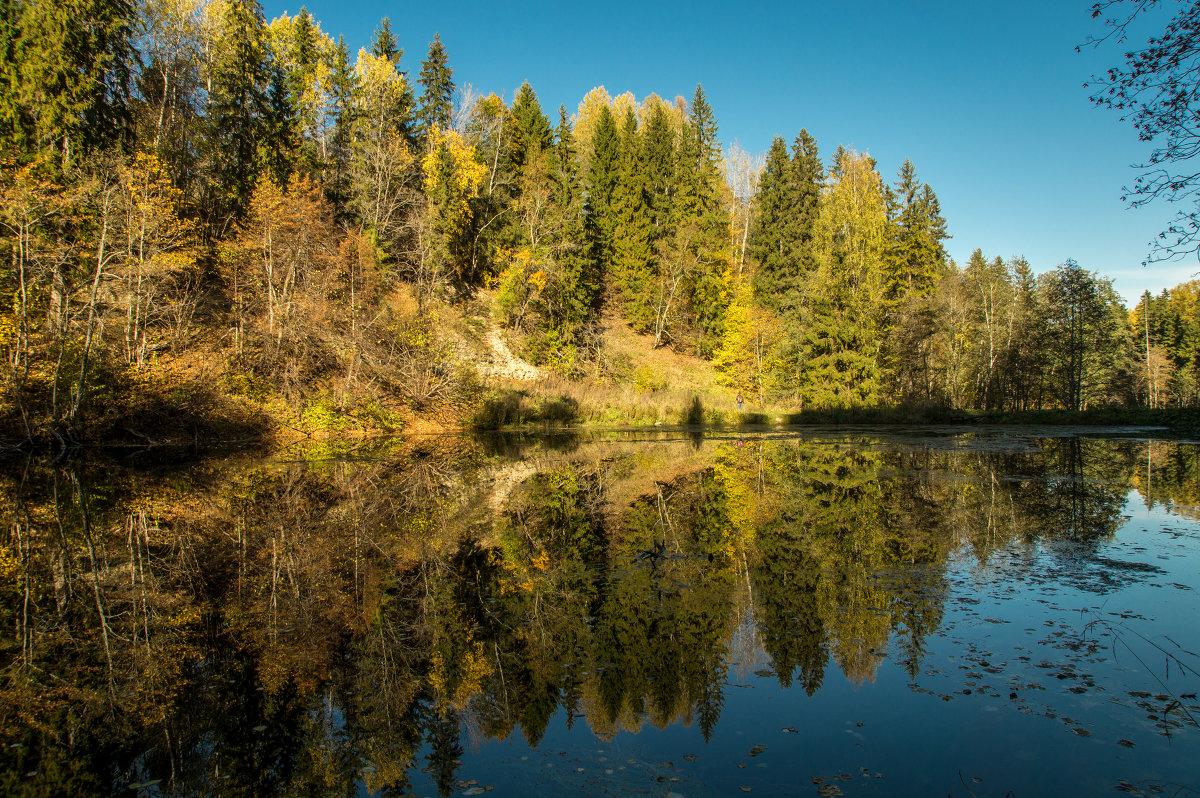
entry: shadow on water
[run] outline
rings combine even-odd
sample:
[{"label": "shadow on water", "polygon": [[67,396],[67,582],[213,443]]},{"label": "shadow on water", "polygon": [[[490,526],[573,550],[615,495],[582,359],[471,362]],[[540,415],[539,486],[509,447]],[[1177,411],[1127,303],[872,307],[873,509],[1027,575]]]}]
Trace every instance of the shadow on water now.
[{"label": "shadow on water", "polygon": [[172,794],[285,795],[320,790],[404,792],[427,775],[442,795],[465,789],[458,775],[468,738],[502,740],[518,733],[535,748],[557,715],[606,739],[623,731],[690,723],[709,741],[730,701],[731,664],[746,656],[746,622],[776,684],[815,696],[835,671],[856,685],[872,682],[887,656],[915,679],[947,611],[950,562],[964,551],[982,565],[1000,553],[1037,547],[1086,588],[1099,593],[1158,575],[1100,553],[1122,522],[1129,484],[1160,502],[1193,503],[1199,494],[1195,453],[1179,444],[1162,448],[1155,471],[1145,468],[1149,443],[1056,438],[1018,449],[905,446],[791,438],[706,440],[701,429],[659,440],[620,438],[595,445],[576,434],[498,434],[381,450],[372,459],[313,458],[258,464],[235,458],[173,473],[93,471],[30,463],[3,476],[5,540],[0,556],[4,680],[0,694],[0,790],[9,795],[107,794],[129,788]]}]

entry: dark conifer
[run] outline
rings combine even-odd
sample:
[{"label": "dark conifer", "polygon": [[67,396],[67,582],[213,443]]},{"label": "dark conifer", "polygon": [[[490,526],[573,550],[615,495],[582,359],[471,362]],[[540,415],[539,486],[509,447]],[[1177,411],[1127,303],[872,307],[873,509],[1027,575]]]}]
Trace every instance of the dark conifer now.
[{"label": "dark conifer", "polygon": [[207,157],[212,177],[212,196],[207,211],[210,228],[219,235],[230,219],[238,219],[244,213],[256,184],[266,151],[272,112],[270,97],[271,75],[264,35],[261,9],[256,0],[231,0],[223,17],[223,25],[219,35],[222,43],[210,71],[210,86],[206,138]]},{"label": "dark conifer", "polygon": [[385,16],[381,21],[374,34],[371,51],[374,56],[386,58],[394,63],[398,64],[403,54],[403,50],[398,47],[398,43],[392,32],[389,18]]},{"label": "dark conifer", "polygon": [[0,66],[0,88],[4,107],[0,112],[0,143],[10,143],[27,153],[56,151],[62,165],[123,138],[129,130],[131,77],[139,63],[134,45],[136,10],[128,0],[29,0],[25,2],[5,2],[0,15],[0,50],[7,50]]},{"label": "dark conifer", "polygon": [[436,35],[430,45],[427,57],[421,64],[418,81],[423,90],[417,115],[418,126],[417,130],[419,137],[426,138],[434,128],[445,130],[450,127],[452,115],[452,103],[455,87],[452,79],[453,73],[444,47],[440,40],[440,35]]},{"label": "dark conifer", "polygon": [[511,109],[514,127],[514,132],[510,155],[515,169],[520,170],[527,160],[544,152],[550,147],[552,139],[551,129],[547,118],[541,108],[536,94],[528,82],[524,82],[518,91]]},{"label": "dark conifer", "polygon": [[606,106],[601,109],[593,138],[593,153],[589,162],[586,189],[585,219],[589,253],[592,265],[592,280],[598,285],[607,275],[612,262],[613,236],[615,221],[614,204],[616,188],[619,176],[620,142],[615,120],[611,110]]},{"label": "dark conifer", "polygon": [[645,197],[645,162],[642,143],[633,109],[629,108],[622,122],[620,144],[619,178],[614,191],[614,220],[612,284],[615,293],[622,297],[627,316],[637,329],[648,329],[653,317],[648,295],[653,282],[651,267],[650,222]]}]

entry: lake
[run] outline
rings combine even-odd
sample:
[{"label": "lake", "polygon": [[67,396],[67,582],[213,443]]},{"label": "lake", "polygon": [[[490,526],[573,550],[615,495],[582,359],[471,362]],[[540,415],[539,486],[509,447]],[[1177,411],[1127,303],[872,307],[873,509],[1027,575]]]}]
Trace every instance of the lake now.
[{"label": "lake", "polygon": [[933,428],[826,428],[739,434],[676,430],[435,437],[307,446],[263,459],[246,451],[196,458],[142,454],[72,463],[11,462],[0,472],[4,534],[0,557],[0,791],[7,795],[419,795],[882,796],[1185,795],[1200,792],[1200,446],[1133,429]]}]

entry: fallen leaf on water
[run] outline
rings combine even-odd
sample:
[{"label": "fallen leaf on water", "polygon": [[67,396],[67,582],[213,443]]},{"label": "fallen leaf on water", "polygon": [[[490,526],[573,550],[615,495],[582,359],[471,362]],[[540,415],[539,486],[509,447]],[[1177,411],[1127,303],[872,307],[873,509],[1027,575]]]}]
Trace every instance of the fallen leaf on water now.
[{"label": "fallen leaf on water", "polygon": [[1132,748],[1135,744],[1131,741],[1123,738],[1118,740],[1118,744],[1127,747]]}]

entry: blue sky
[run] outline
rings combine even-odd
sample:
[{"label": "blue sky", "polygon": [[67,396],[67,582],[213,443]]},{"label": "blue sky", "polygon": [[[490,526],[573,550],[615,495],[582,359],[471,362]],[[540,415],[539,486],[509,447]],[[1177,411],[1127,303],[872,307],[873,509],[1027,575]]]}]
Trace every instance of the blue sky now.
[{"label": "blue sky", "polygon": [[[948,251],[961,264],[977,246],[989,256],[1023,254],[1040,273],[1070,258],[1110,278],[1128,302],[1147,288],[1155,292],[1191,278],[1200,270],[1197,260],[1141,267],[1148,244],[1174,214],[1166,204],[1131,211],[1120,202],[1121,190],[1136,174],[1130,167],[1149,151],[1116,113],[1093,108],[1082,83],[1120,57],[1116,45],[1076,53],[1073,48],[1101,28],[1090,17],[1088,0],[1013,0],[1009,2],[863,0],[850,4],[796,0],[789,2],[600,3],[455,1],[392,4],[345,0],[307,0],[307,7],[331,35],[343,34],[352,50],[368,45],[378,20],[387,14],[405,55],[401,65],[415,75],[435,32],[441,35],[458,83],[511,98],[523,80],[529,80],[550,116],[562,102],[571,112],[590,88],[602,84],[613,94],[688,96],[701,82],[718,117],[721,138],[753,152],[765,151],[776,134],[791,140],[802,126],[815,136],[826,158],[839,144],[872,154],[889,183],[906,156],[939,196],[951,235]],[[298,11],[300,4],[270,0],[263,5],[267,18]]]}]

